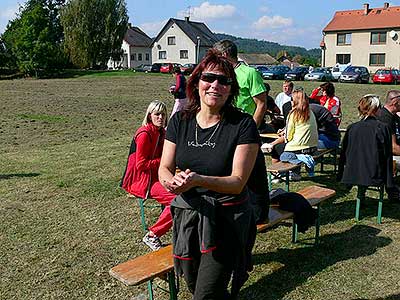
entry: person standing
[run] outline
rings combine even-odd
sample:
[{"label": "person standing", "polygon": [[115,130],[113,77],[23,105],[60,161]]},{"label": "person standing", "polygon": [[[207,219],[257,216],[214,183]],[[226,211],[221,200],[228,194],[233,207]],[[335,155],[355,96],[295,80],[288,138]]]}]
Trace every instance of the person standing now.
[{"label": "person standing", "polygon": [[[223,40],[214,44],[213,49],[215,50],[228,60],[234,68],[237,81],[239,85],[239,93],[233,105],[252,116],[259,130],[265,129],[265,119],[267,95],[266,87],[260,74],[255,69],[240,63],[237,56],[238,50],[236,44],[229,40]],[[253,170],[247,183],[250,191],[251,201],[253,205],[257,223],[262,223],[268,216],[269,206],[269,202],[268,180],[264,156],[260,148],[259,149],[256,162]]]},{"label": "person standing", "polygon": [[184,76],[181,71],[179,66],[175,66],[172,72],[175,79],[175,85],[171,87],[170,92],[174,95],[175,101],[171,115],[171,116],[182,109],[185,105],[187,103],[186,94],[186,80]]},{"label": "person standing", "polygon": [[240,91],[238,96],[234,104],[237,107],[251,115],[256,123],[258,129],[263,122],[266,109],[266,88],[260,74],[253,68],[239,62],[237,56],[238,50],[236,45],[231,40],[223,40],[214,44],[213,48],[222,54],[222,56],[226,57],[233,66],[235,70],[236,77],[239,85]]},{"label": "person standing", "polygon": [[[251,252],[255,240],[256,228],[246,185],[256,159],[259,143],[259,138],[256,126],[251,116],[238,110],[232,104],[239,90],[233,67],[225,58],[210,50],[197,67],[188,81],[188,105],[181,111],[175,114],[169,122],[159,172],[160,182],[168,191],[178,195],[171,204],[173,217],[173,252],[176,274],[183,275],[190,292],[194,294],[192,300],[221,299],[236,299],[240,289],[248,277],[248,272],[251,268]],[[227,288],[231,278],[232,282],[230,294]],[[183,171],[175,173],[176,167]]]}]

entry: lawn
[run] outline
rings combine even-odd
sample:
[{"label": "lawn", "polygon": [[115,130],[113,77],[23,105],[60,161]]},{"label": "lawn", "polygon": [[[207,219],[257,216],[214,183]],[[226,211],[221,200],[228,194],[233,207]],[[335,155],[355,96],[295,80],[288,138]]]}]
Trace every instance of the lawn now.
[{"label": "lawn", "polygon": [[[172,76],[122,72],[120,76],[115,72],[106,76],[93,74],[66,79],[33,80],[27,79],[0,81],[0,272],[2,276],[0,283],[0,299],[135,299],[138,295],[147,293],[145,286],[127,288],[109,276],[108,271],[114,265],[150,251],[141,241],[143,234],[140,223],[138,206],[117,186],[124,168],[132,134],[140,124],[149,100],[158,99],[166,101],[170,110],[174,102],[167,90],[173,80]],[[382,226],[375,223],[377,193],[368,193],[372,197],[361,212],[360,223],[354,223],[355,189],[349,191],[336,182],[332,172],[318,173],[311,181],[305,174],[302,182],[291,185],[294,191],[313,183],[336,189],[337,196],[322,207],[321,246],[313,247],[303,244],[291,245],[290,240],[291,226],[283,226],[258,236],[254,252],[254,270],[240,295],[240,299],[292,299],[299,300],[354,299],[387,300],[400,299],[400,221],[400,205],[384,202]],[[375,93],[384,98],[385,92],[395,86],[377,85],[334,84],[343,105],[343,127],[357,120],[356,103],[363,94]],[[270,81],[273,97],[281,90],[281,81]],[[318,83],[300,82],[309,94]],[[183,283],[179,299],[190,299]],[[166,295],[156,291],[156,299],[169,299]],[[159,211],[150,211],[150,217],[155,218]],[[313,236],[312,229],[300,238]],[[169,242],[169,235],[162,240]]]}]

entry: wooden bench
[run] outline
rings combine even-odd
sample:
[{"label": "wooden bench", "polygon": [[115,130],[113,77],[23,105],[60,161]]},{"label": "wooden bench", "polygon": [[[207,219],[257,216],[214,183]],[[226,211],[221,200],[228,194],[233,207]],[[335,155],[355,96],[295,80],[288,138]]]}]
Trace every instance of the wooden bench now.
[{"label": "wooden bench", "polygon": [[[289,172],[303,165],[303,163],[299,164],[294,164],[287,162],[277,162],[267,167],[268,179],[269,190],[273,189],[272,188],[272,173],[279,174],[283,174],[285,179],[285,187],[286,191],[289,191],[290,185]],[[318,149],[313,156],[316,166],[319,162],[321,165],[320,171],[323,172],[324,160],[325,155],[330,154],[334,157],[334,174],[336,174],[337,166],[337,149]]]},{"label": "wooden bench", "polygon": [[[174,272],[172,252],[172,245],[169,245],[157,251],[151,252],[122,263],[112,268],[109,272],[111,276],[129,286],[135,286],[145,282],[148,284],[148,292],[150,300],[154,300],[153,289],[153,280],[157,277],[166,277],[168,284],[168,291],[170,296],[169,300],[176,300],[178,291],[177,282]],[[337,193],[333,190],[317,186],[309,186],[298,192],[306,198],[312,206],[317,208],[317,214],[315,238],[315,243],[319,242],[320,212],[320,204],[324,201],[334,196]],[[275,206],[271,206],[269,212],[269,218],[268,223],[257,225],[257,232],[263,232],[271,228],[286,220],[293,219],[293,213],[281,210]],[[297,227],[293,224],[292,231],[292,241],[297,242]]]}]

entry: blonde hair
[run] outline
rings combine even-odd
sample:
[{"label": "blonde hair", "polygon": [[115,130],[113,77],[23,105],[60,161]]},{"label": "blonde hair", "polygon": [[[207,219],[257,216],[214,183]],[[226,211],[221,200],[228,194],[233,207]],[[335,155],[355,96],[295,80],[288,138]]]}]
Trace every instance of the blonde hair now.
[{"label": "blonde hair", "polygon": [[144,118],[142,124],[144,126],[151,122],[150,114],[153,113],[164,113],[165,115],[165,122],[164,126],[168,125],[167,124],[168,116],[166,104],[163,102],[158,100],[154,100],[149,104]]},{"label": "blonde hair", "polygon": [[292,99],[293,101],[291,113],[293,116],[293,120],[302,123],[304,123],[308,121],[310,117],[309,102],[302,88],[298,90],[294,90],[292,94]]},{"label": "blonde hair", "polygon": [[368,116],[372,116],[375,115],[380,106],[380,101],[378,96],[374,94],[367,94],[362,97],[359,101],[358,106],[358,110],[360,119],[364,119],[368,117]]}]

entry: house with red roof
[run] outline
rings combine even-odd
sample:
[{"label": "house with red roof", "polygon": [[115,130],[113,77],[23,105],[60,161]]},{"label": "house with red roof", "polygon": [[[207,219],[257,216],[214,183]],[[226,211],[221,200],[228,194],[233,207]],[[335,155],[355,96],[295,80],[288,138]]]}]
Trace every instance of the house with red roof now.
[{"label": "house with red roof", "polygon": [[388,2],[385,2],[382,8],[370,8],[368,3],[363,5],[363,9],[355,10],[337,11],[332,19],[323,30],[323,38],[321,42],[322,56],[321,62],[323,66],[333,66],[338,63],[365,66],[373,72],[379,68],[385,67],[400,68],[400,6],[396,6],[390,7]]}]

